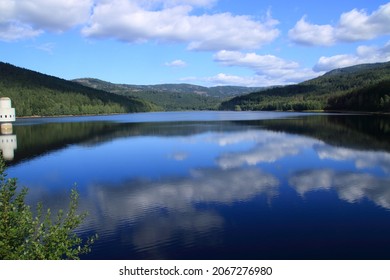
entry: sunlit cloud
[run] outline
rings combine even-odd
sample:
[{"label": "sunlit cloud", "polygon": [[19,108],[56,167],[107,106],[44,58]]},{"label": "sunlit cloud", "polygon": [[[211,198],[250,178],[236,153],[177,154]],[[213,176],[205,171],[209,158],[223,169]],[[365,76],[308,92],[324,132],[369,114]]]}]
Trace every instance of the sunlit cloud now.
[{"label": "sunlit cloud", "polygon": [[309,23],[306,16],[302,17],[289,32],[289,37],[294,43],[316,46],[330,46],[342,42],[353,42],[369,40],[381,36],[390,34],[390,3],[389,3],[379,6],[377,10],[369,14],[364,10],[360,10],[354,9],[341,15],[337,25],[320,25]]},{"label": "sunlit cloud", "polygon": [[306,45],[318,45],[329,46],[335,44],[334,29],[331,25],[317,25],[307,22],[305,15],[297,22],[293,29],[288,32],[290,39],[296,43]]},{"label": "sunlit cloud", "polygon": [[318,76],[323,73],[314,72],[312,69],[302,67],[296,62],[283,59],[273,55],[259,55],[255,53],[245,53],[237,51],[232,51],[222,50],[214,55],[214,60],[218,63],[225,66],[231,66],[248,68],[252,70],[256,73],[249,82],[253,84],[259,84],[265,86],[283,84],[295,83],[310,79]]},{"label": "sunlit cloud", "polygon": [[[278,22],[268,16],[264,22],[255,21],[250,16],[237,16],[230,13],[222,13],[194,15],[192,6],[183,4],[184,1],[178,1],[177,5],[155,9],[148,9],[138,3],[125,0],[116,0],[112,1],[101,1],[94,6],[93,13],[88,24],[83,28],[82,32],[86,37],[101,38],[114,38],[121,41],[137,43],[150,41],[186,43],[189,50],[255,49],[271,42],[279,35],[279,30],[274,27]],[[194,3],[209,4],[211,1],[190,1]]]},{"label": "sunlit cloud", "polygon": [[0,16],[0,39],[4,41],[13,41],[37,37],[46,31],[61,32],[68,30],[78,25],[86,23],[90,15],[90,10],[93,4],[93,0],[62,0],[58,1],[46,0],[24,1],[2,0],[0,4],[1,15]]},{"label": "sunlit cloud", "polygon": [[315,71],[328,71],[334,69],[346,67],[355,65],[359,64],[370,63],[385,62],[390,61],[390,41],[385,44],[384,47],[371,46],[367,46],[363,45],[357,48],[355,54],[342,54],[328,57],[324,56],[320,57],[313,69]]},{"label": "sunlit cloud", "polygon": [[264,71],[271,70],[275,68],[280,69],[295,69],[299,67],[298,63],[291,61],[287,61],[273,55],[259,55],[255,53],[245,53],[237,51],[232,51],[222,50],[214,55],[214,60],[219,63],[226,66],[240,66],[245,67],[262,70]]}]

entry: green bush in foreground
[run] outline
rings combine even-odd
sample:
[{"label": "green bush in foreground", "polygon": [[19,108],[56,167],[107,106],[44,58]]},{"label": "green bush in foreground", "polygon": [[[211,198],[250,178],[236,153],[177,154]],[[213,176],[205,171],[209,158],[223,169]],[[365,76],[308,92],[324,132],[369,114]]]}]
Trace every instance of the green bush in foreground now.
[{"label": "green bush in foreground", "polygon": [[41,203],[37,204],[36,215],[31,211],[30,206],[26,205],[25,198],[28,190],[24,188],[18,193],[17,188],[16,179],[6,179],[4,160],[0,159],[0,259],[21,259],[30,260],[43,259],[47,260],[60,259],[79,259],[79,255],[88,253],[97,236],[91,237],[84,241],[73,232],[83,221],[87,213],[77,214],[78,202],[78,193],[73,189],[70,196],[69,208],[67,212],[60,210],[54,218],[49,208],[44,211]]}]

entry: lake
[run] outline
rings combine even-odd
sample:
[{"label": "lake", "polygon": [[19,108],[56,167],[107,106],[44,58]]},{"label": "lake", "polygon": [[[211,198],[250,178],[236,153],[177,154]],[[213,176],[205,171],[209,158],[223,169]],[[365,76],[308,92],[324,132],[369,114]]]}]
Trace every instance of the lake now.
[{"label": "lake", "polygon": [[90,213],[78,233],[84,237],[97,232],[100,238],[85,259],[337,259],[390,259],[390,116],[261,112],[167,112],[107,116],[19,119],[14,123],[12,135],[4,136],[13,144],[2,146],[8,156],[8,176],[18,178],[19,185],[29,187],[28,203],[35,204],[40,201],[53,210],[67,207],[70,191],[76,183],[80,196],[80,210]]}]

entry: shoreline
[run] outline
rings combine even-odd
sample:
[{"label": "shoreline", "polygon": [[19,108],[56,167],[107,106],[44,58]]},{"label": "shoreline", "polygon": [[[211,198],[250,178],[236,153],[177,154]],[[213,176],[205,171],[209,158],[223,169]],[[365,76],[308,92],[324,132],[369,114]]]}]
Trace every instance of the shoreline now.
[{"label": "shoreline", "polygon": [[[55,118],[74,117],[79,117],[102,116],[106,116],[119,115],[128,114],[132,114],[131,112],[129,113],[120,113],[102,114],[86,114],[68,115],[42,115],[22,116],[17,116],[16,119],[30,119],[47,118]],[[135,113],[140,113],[138,112],[132,112]]]},{"label": "shoreline", "polygon": [[[247,111],[250,112],[273,112],[300,113],[298,112],[305,113],[317,113],[322,114],[320,113],[339,114],[350,114],[373,115],[390,115],[390,112],[379,112],[357,111],[353,111],[331,110],[306,110],[304,111]],[[79,114],[73,115],[75,114],[65,115],[43,115],[21,116],[17,116],[16,119],[27,119],[50,118],[55,118],[78,117],[83,117],[104,116],[125,115],[125,114],[148,113],[153,113],[151,112],[131,112],[127,113],[121,113],[99,114]],[[161,112],[186,112],[184,111],[158,111]],[[216,111],[224,112],[224,110],[218,110]],[[198,110],[191,111],[189,112],[194,112],[198,111]],[[200,111],[208,111],[206,110],[199,110]],[[234,112],[239,112],[237,111],[231,111]],[[244,110],[240,112],[245,112]]]}]

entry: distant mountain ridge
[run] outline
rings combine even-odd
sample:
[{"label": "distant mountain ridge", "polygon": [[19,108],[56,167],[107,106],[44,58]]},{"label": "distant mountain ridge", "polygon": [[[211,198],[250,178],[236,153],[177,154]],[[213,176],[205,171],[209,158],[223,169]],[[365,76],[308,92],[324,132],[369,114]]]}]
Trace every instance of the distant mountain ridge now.
[{"label": "distant mountain ridge", "polygon": [[233,86],[205,87],[187,84],[137,85],[115,84],[91,78],[70,81],[22,68],[6,63],[0,62],[0,94],[11,98],[14,106],[17,110],[17,116],[45,116],[68,115],[122,113],[153,111],[204,110],[302,110],[344,110],[382,112],[390,112],[390,62],[370,64],[365,64],[333,70],[319,77],[295,85],[277,86],[270,88],[250,88]]},{"label": "distant mountain ridge", "polygon": [[157,106],[158,110],[165,111],[196,110],[217,110],[221,102],[232,97],[250,93],[250,92],[262,90],[262,88],[258,87],[223,86],[210,87],[206,87],[190,84],[169,84],[147,85],[116,84],[92,78],[82,78],[73,80],[73,81],[92,88],[102,90],[121,95],[134,97],[145,100]]},{"label": "distant mountain ridge", "polygon": [[120,84],[116,84],[101,80],[93,78],[81,78],[75,79],[73,81],[92,88],[104,90],[121,94],[125,92],[129,93],[131,92],[148,91],[152,91],[170,93],[193,93],[212,97],[223,98],[246,94],[264,89],[265,88],[259,87],[253,87],[231,86],[223,86],[207,87],[191,84],[184,83],[176,84],[167,84],[145,85]]}]

